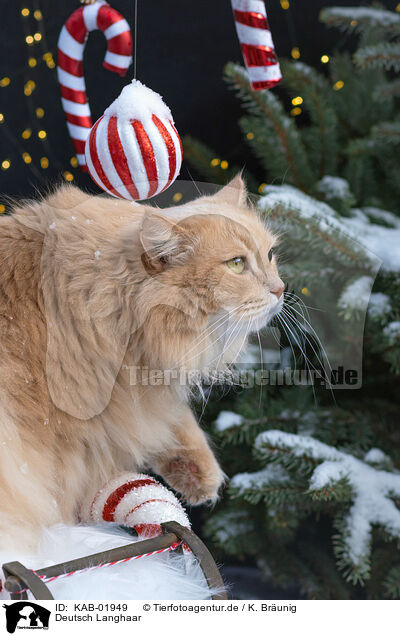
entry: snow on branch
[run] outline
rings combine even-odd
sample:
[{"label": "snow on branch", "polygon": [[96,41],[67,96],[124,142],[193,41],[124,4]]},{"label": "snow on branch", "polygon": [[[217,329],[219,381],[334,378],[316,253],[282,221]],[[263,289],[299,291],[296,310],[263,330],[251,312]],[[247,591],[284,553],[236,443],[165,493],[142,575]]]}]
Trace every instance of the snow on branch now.
[{"label": "snow on branch", "polygon": [[388,29],[392,32],[400,32],[400,15],[387,10],[368,7],[332,7],[323,9],[320,14],[320,20],[329,26],[338,27],[345,29],[356,29],[362,27],[379,27]]},{"label": "snow on branch", "polygon": [[[267,457],[271,457],[271,453],[289,452],[296,457],[317,460],[321,463],[315,467],[309,479],[309,494],[334,485],[345,477],[350,485],[353,493],[353,502],[344,518],[341,554],[341,558],[355,568],[361,568],[368,575],[370,552],[372,531],[374,526],[380,526],[393,538],[400,538],[400,511],[391,498],[400,497],[400,473],[382,470],[336,448],[327,445],[311,437],[286,433],[278,430],[262,432],[256,439],[255,448]],[[376,448],[373,456],[380,458]],[[368,454],[365,459],[372,461]]]}]

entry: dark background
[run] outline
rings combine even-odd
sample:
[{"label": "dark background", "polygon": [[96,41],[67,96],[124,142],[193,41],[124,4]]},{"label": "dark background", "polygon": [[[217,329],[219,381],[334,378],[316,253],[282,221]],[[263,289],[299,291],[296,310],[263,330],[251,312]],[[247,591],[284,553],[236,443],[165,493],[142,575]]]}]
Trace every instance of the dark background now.
[{"label": "dark background", "polygon": [[[242,142],[237,120],[240,114],[239,104],[222,79],[223,68],[227,61],[242,61],[232,15],[230,0],[203,0],[196,2],[185,0],[138,0],[137,59],[137,78],[161,94],[171,109],[180,135],[189,134],[200,139],[215,149],[219,157],[228,158],[240,165],[251,160]],[[5,117],[0,126],[0,165],[6,158],[12,163],[9,169],[0,171],[0,204],[7,205],[4,195],[25,196],[61,178],[65,171],[72,173],[76,184],[96,190],[89,177],[70,165],[74,150],[66,129],[61,105],[55,68],[49,68],[41,56],[51,51],[56,62],[56,45],[59,32],[66,19],[80,4],[77,0],[59,2],[52,0],[0,0],[1,17],[0,60],[0,79],[10,77],[10,85],[0,87],[0,112]],[[283,10],[279,0],[270,0],[266,5],[277,52],[280,57],[289,56],[293,47],[299,47],[302,60],[321,68],[320,56],[336,49],[345,50],[352,47],[348,36],[333,29],[326,29],[317,19],[323,6],[362,6],[367,4],[353,0],[330,2],[319,0],[291,0],[289,10]],[[133,66],[125,79],[103,69],[102,62],[105,50],[105,39],[101,32],[91,33],[85,56],[85,77],[94,120],[98,118],[133,75]],[[133,30],[134,18],[134,0],[114,0],[110,3],[125,16]],[[25,37],[41,32],[43,39],[31,46],[26,45]],[[30,79],[37,85],[30,96],[24,95],[24,87]],[[41,167],[39,159],[44,156],[50,161],[47,170]],[[27,128],[33,130],[30,139],[22,139],[22,132]],[[44,118],[38,119],[35,113],[38,106],[45,110]],[[41,9],[43,21],[33,18],[36,9]],[[28,153],[33,158],[30,164],[24,163],[23,153]],[[39,130],[46,130],[47,138],[41,141],[38,137]],[[33,69],[27,64],[31,56],[38,61]],[[397,3],[387,0],[383,4],[393,10]],[[180,178],[189,179],[185,163]],[[29,16],[23,17],[20,10],[25,7],[30,9]]]}]

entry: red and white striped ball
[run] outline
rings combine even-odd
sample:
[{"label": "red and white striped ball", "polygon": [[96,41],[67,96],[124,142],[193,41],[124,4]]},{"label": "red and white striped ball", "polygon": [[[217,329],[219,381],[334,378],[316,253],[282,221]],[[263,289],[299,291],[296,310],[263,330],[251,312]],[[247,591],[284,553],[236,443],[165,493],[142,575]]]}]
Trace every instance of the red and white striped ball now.
[{"label": "red and white striped ball", "polygon": [[99,187],[115,197],[132,200],[141,200],[150,198],[168,188],[179,175],[182,161],[182,145],[170,111],[160,96],[137,80],[133,80],[131,84],[126,86],[119,97],[107,108],[104,114],[95,124],[91,130],[85,145],[85,156],[89,172]]}]

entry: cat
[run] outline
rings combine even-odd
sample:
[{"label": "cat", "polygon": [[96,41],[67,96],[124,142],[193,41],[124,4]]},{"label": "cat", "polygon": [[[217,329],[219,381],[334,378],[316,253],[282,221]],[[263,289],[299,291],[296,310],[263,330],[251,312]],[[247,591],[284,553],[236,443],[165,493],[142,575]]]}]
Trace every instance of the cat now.
[{"label": "cat", "polygon": [[[240,175],[213,196],[201,196],[194,201],[161,211],[153,206],[86,194],[74,186],[66,185],[38,201],[27,201],[15,205],[12,214],[0,218],[0,545],[35,547],[43,528],[59,522],[76,524],[82,501],[120,471],[150,469],[164,478],[191,505],[215,501],[225,477],[190,408],[192,385],[171,372],[168,382],[165,371],[210,373],[209,369],[226,369],[243,350],[249,333],[262,327],[282,308],[284,287],[272,249],[276,240],[247,199],[246,188]],[[154,378],[142,375],[146,369]]]}]

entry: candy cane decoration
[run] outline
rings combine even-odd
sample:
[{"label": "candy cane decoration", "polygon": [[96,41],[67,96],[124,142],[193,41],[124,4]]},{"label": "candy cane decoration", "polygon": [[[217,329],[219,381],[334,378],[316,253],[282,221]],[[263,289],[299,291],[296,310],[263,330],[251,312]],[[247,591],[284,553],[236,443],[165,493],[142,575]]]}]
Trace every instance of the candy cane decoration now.
[{"label": "candy cane decoration", "polygon": [[231,0],[237,34],[240,42],[244,59],[248,72],[251,85],[253,90],[261,90],[271,88],[281,81],[282,77],[272,38],[270,28],[267,19],[266,8],[263,0]]},{"label": "candy cane decoration", "polygon": [[81,7],[70,16],[61,31],[58,42],[58,78],[61,90],[62,102],[70,135],[73,141],[79,165],[83,171],[87,171],[85,156],[85,143],[93,123],[87,96],[83,70],[83,54],[89,32],[96,30],[102,30],[107,40],[107,51],[102,65],[109,70],[124,76],[132,61],[132,37],[129,25],[122,15],[103,0],[98,1]]}]

